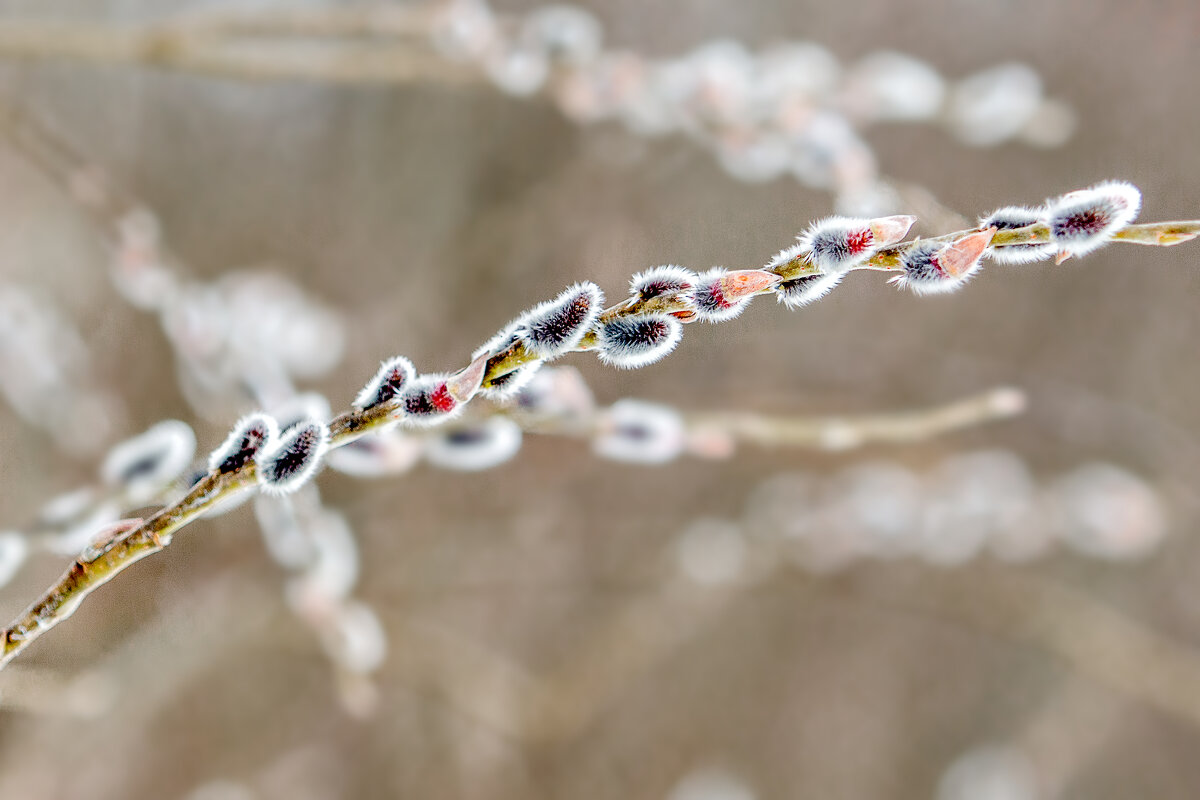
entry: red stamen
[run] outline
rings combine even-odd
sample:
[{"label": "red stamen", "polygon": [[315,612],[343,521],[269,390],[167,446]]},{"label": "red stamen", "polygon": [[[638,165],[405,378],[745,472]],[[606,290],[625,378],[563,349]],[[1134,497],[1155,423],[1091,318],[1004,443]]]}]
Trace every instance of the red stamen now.
[{"label": "red stamen", "polygon": [[868,227],[864,229],[848,232],[846,241],[849,252],[854,255],[858,255],[864,252],[874,245],[874,236],[872,232]]},{"label": "red stamen", "polygon": [[455,408],[457,402],[450,392],[446,384],[442,382],[430,395],[430,401],[434,408],[441,412],[449,412]]}]

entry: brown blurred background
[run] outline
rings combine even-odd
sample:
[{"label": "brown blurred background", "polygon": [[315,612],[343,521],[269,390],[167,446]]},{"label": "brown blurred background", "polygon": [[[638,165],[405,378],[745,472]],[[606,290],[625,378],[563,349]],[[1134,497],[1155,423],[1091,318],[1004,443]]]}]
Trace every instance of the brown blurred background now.
[{"label": "brown blurred background", "polygon": [[[795,313],[762,301],[732,325],[694,327],[665,363],[626,374],[573,358],[603,403],[631,394],[685,408],[837,413],[926,405],[1000,383],[1027,388],[1032,405],[1025,417],[916,446],[837,456],[743,450],[734,460],[639,467],[598,460],[580,442],[529,437],[517,461],[478,475],[419,468],[394,480],[363,481],[328,472],[319,479],[326,502],[348,514],[364,557],[359,596],[380,611],[390,642],[375,714],[361,721],[342,711],[326,658],[284,605],[279,571],[264,554],[248,507],[194,526],[167,551],[119,576],[13,666],[67,677],[98,668],[115,680],[116,703],[98,718],[0,710],[0,796],[30,798],[230,797],[625,798],[916,798],[945,794],[951,763],[989,742],[1025,756],[1037,788],[1019,795],[1006,783],[979,798],[1193,798],[1200,783],[1198,699],[1171,697],[1177,687],[1200,688],[1200,603],[1195,480],[1200,468],[1200,371],[1196,367],[1197,247],[1114,247],[1065,266],[991,267],[958,295],[917,299],[861,272],[825,301]],[[648,142],[611,125],[578,128],[545,103],[512,100],[485,86],[247,83],[130,67],[11,62],[0,66],[3,101],[32,115],[147,201],[197,278],[270,262],[345,316],[349,340],[341,367],[313,387],[342,409],[380,358],[403,352],[423,369],[452,368],[518,311],[586,277],[617,298],[630,273],[657,264],[757,266],[830,207],[830,197],[784,179],[761,185],[735,182],[701,149],[676,136]],[[1200,217],[1200,11],[1194,3],[973,2],[868,3],[589,1],[613,45],[666,56],[722,36],[757,46],[782,38],[820,41],[845,63],[882,48],[912,53],[952,78],[1007,60],[1028,62],[1080,120],[1066,147],[971,149],[931,126],[875,126],[866,135],[886,175],[917,185],[968,216],[1117,177],[1142,188],[1145,220]],[[827,576],[791,568],[710,591],[679,588],[668,557],[678,534],[699,517],[737,518],[756,485],[784,469],[826,473],[878,455],[921,470],[949,453],[979,447],[1007,447],[1045,476],[1094,458],[1120,463],[1163,490],[1172,534],[1150,559],[1110,565],[1066,552],[1019,567],[984,558],[950,570],[903,559],[866,562]],[[156,319],[129,306],[110,288],[106,255],[88,217],[13,148],[0,149],[0,275],[51,297],[84,333],[97,376],[128,403],[115,440],[169,416],[195,423],[201,452],[216,446],[226,425],[197,421],[175,386],[172,358]],[[97,458],[71,458],[0,406],[1,525],[18,528],[48,497],[92,479]],[[168,13],[159,3],[0,3],[6,16],[141,20]],[[40,555],[0,593],[0,617],[13,617],[65,566]],[[1126,664],[1126,640],[1163,662]]]}]

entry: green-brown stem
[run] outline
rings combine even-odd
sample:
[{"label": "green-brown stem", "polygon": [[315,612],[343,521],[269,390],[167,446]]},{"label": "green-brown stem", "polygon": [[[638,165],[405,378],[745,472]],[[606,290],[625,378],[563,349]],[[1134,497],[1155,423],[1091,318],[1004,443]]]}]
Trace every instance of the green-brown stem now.
[{"label": "green-brown stem", "polygon": [[49,591],[0,634],[0,669],[45,631],[69,617],[88,594],[134,563],[164,548],[169,544],[174,533],[196,519],[217,501],[254,485],[254,468],[252,464],[238,473],[208,475],[177,503],[162,510],[139,526],[98,548],[85,551]]}]

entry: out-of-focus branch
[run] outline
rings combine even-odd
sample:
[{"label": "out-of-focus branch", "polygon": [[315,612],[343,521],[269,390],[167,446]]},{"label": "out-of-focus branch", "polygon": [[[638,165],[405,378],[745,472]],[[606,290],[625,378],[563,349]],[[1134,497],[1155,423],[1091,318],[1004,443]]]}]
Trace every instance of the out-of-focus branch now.
[{"label": "out-of-focus branch", "polygon": [[803,447],[830,450],[848,449],[876,443],[898,444],[919,441],[986,422],[1011,417],[1021,412],[1025,406],[1025,395],[1017,389],[1002,387],[933,408],[873,415],[814,417],[809,418],[770,416],[737,412],[719,414],[693,415],[690,421],[698,428],[729,432],[734,438],[763,447]]},{"label": "out-of-focus branch", "polygon": [[171,70],[245,81],[291,80],[330,83],[486,84],[514,98],[548,101],[577,124],[619,121],[635,136],[683,135],[708,152],[735,178],[756,183],[788,175],[809,187],[834,192],[840,210],[875,214],[898,205],[919,212],[942,229],[955,215],[923,191],[881,178],[874,155],[858,130],[882,122],[939,124],[971,146],[989,146],[1018,137],[1040,146],[1056,146],[1070,137],[1074,116],[1061,102],[1043,97],[1038,74],[1022,63],[998,65],[950,85],[932,66],[916,58],[893,53],[874,53],[844,72],[831,53],[809,42],[786,42],[755,52],[729,41],[707,42],[676,58],[658,58],[604,46],[601,22],[588,11],[568,5],[551,5],[520,15],[499,14],[484,0],[430,0],[426,3],[186,14],[149,24],[116,26],[95,22],[0,21],[0,59],[89,63]]},{"label": "out-of-focus branch", "polygon": [[85,23],[0,22],[0,58],[15,60],[66,61],[105,65],[134,65],[248,81],[299,80],[341,83],[403,83],[417,81],[452,83],[478,81],[477,74],[435,55],[429,49],[411,41],[391,40],[384,43],[280,39],[236,35],[222,27],[191,26],[185,23],[156,26],[119,28]]}]

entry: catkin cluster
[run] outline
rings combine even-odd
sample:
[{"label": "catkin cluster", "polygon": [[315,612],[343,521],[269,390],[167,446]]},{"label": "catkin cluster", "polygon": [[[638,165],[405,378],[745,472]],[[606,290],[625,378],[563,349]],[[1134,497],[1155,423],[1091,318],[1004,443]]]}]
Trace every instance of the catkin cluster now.
[{"label": "catkin cluster", "polygon": [[[1000,263],[1017,263],[1056,256],[1059,260],[1096,251],[1137,216],[1141,193],[1128,182],[1109,181],[1047,201],[1041,208],[1004,207],[983,218],[979,229],[942,239],[904,241],[916,219],[907,215],[867,218],[830,217],[812,224],[793,245],[777,254],[763,269],[729,270],[719,266],[700,273],[677,265],[658,266],[633,276],[628,299],[605,311],[603,292],[593,282],[580,282],[518,316],[473,353],[471,365],[455,373],[421,373],[402,355],[385,361],[354,399],[352,416],[372,420],[371,429],[399,423],[411,427],[426,427],[452,420],[476,394],[498,402],[509,402],[534,376],[541,366],[573,351],[594,351],[604,364],[626,369],[648,366],[670,353],[680,342],[685,324],[695,322],[721,323],[738,317],[755,296],[772,293],[789,308],[801,307],[829,293],[850,271],[869,267],[871,260],[887,248],[895,249],[900,263],[893,283],[919,294],[957,291],[979,270],[985,254]],[[280,432],[271,416],[257,414],[243,419],[209,461],[210,472],[234,472],[252,462],[259,485],[268,492],[287,493],[305,482],[314,472],[330,440],[330,430],[319,420],[307,419]],[[992,244],[998,230],[1033,229],[1047,227],[1045,242]],[[465,450],[507,432],[481,428],[463,433]],[[346,442],[360,435],[351,425]]]}]

